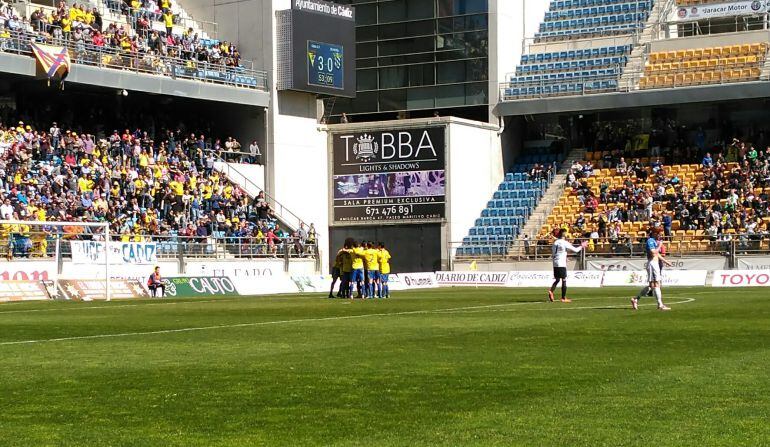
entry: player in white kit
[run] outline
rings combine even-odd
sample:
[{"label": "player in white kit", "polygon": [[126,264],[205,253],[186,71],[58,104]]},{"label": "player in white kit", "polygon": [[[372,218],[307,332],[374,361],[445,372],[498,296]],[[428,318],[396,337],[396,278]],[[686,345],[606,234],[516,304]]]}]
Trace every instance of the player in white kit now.
[{"label": "player in white kit", "polygon": [[561,283],[561,301],[565,303],[572,301],[566,297],[567,289],[567,256],[569,251],[577,253],[587,246],[587,242],[584,241],[580,246],[576,247],[565,240],[566,230],[560,229],[557,238],[552,247],[552,256],[554,276],[554,281],[548,292],[548,298],[550,302],[554,302],[554,292],[560,281]]},{"label": "player in white kit", "polygon": [[636,297],[631,298],[632,309],[638,310],[638,301],[641,297],[646,295],[651,290],[657,301],[658,309],[664,311],[670,310],[670,308],[664,305],[662,300],[661,281],[662,283],[661,264],[671,266],[671,263],[661,256],[658,239],[660,238],[660,230],[654,230],[646,241],[645,248],[647,256],[646,268],[648,285],[643,288]]}]

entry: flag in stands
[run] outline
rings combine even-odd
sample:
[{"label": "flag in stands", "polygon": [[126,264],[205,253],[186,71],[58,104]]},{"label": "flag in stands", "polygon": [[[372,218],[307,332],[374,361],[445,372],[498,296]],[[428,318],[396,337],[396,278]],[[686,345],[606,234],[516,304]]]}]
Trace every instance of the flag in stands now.
[{"label": "flag in stands", "polygon": [[475,260],[471,262],[470,266],[470,270],[475,271],[478,269],[477,264],[477,263]]},{"label": "flag in stands", "polygon": [[32,49],[36,58],[39,61],[49,80],[58,74],[62,80],[66,77],[69,72],[71,63],[70,56],[67,49],[63,47],[36,44],[32,44]]}]

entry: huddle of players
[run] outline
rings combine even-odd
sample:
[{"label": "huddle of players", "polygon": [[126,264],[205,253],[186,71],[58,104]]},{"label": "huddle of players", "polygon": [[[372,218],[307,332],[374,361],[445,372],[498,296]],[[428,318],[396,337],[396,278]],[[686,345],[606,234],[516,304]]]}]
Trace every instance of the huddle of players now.
[{"label": "huddle of players", "polygon": [[329,298],[334,298],[334,289],[337,279],[340,279],[340,286],[336,296],[342,298],[353,298],[353,284],[355,283],[358,298],[389,298],[388,278],[390,273],[390,262],[391,256],[383,243],[361,242],[360,244],[351,238],[346,238],[343,247],[337,253],[332,271],[332,280]]}]

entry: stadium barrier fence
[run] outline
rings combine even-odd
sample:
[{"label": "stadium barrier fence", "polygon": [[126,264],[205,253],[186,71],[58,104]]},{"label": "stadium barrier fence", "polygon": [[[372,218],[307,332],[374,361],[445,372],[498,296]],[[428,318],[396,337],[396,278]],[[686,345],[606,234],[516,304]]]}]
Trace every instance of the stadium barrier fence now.
[{"label": "stadium barrier fence", "polygon": [[240,61],[247,66],[233,67],[201,61],[196,61],[155,54],[143,54],[126,52],[116,48],[99,46],[71,40],[57,39],[46,41],[36,36],[15,33],[7,38],[0,38],[0,51],[15,54],[33,56],[31,44],[38,43],[63,46],[69,49],[72,63],[111,69],[170,77],[174,79],[183,79],[264,91],[268,91],[268,76],[266,71],[254,70],[252,61]]},{"label": "stadium barrier fence", "polygon": [[[770,234],[755,234],[737,233],[712,237],[705,235],[690,235],[666,237],[663,240],[666,247],[666,255],[669,260],[679,260],[691,258],[707,257],[722,258],[728,268],[738,268],[738,256],[770,255]],[[490,243],[480,237],[474,240],[450,243],[448,249],[452,256],[453,262],[471,262],[475,260],[489,262],[506,262],[549,261],[552,253],[551,246],[554,239],[521,239]],[[590,245],[576,256],[578,269],[584,269],[592,259],[642,260],[645,256],[644,244],[647,237],[626,235],[615,239],[605,238],[595,238]],[[581,237],[576,239],[582,241],[590,238]]]}]

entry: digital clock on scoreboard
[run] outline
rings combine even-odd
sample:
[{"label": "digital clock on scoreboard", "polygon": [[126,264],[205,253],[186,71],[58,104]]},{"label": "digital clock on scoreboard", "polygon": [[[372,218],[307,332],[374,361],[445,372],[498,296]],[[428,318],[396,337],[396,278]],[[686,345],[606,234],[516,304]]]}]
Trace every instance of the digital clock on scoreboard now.
[{"label": "digital clock on scoreboard", "polygon": [[308,41],[307,47],[308,79],[308,84],[315,86],[344,90],[344,46],[312,41]]}]

